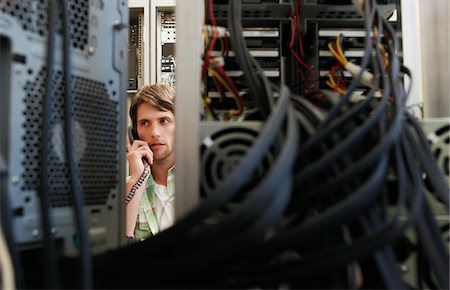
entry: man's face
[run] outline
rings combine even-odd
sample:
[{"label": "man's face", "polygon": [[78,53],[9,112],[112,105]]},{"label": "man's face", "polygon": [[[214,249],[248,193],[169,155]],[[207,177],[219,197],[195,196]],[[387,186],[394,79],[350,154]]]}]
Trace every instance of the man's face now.
[{"label": "man's face", "polygon": [[172,166],[174,163],[174,156],[175,122],[175,118],[173,113],[169,111],[161,111],[158,109],[147,103],[143,103],[137,107],[137,132],[140,139],[148,143],[152,152],[153,152],[155,162],[169,162]]}]

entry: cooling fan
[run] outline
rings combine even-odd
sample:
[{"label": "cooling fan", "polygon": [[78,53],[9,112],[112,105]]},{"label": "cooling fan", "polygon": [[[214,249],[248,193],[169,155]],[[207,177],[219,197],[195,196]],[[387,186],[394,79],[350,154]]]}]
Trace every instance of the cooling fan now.
[{"label": "cooling fan", "polygon": [[422,127],[423,127],[438,165],[442,173],[450,184],[449,163],[449,157],[450,135],[450,118],[434,118],[432,119],[425,119],[421,121]]},{"label": "cooling fan", "polygon": [[[450,185],[449,164],[450,129],[450,118],[433,118],[431,119],[425,119],[421,121],[423,127],[438,165],[444,177]],[[449,224],[448,207],[438,199],[430,199],[430,203],[435,214],[436,219],[440,221],[441,231],[448,242],[449,240]]]},{"label": "cooling fan", "polygon": [[[430,148],[444,177],[450,182],[449,171],[449,157],[450,135],[450,118],[427,118],[420,121],[421,125],[430,145]],[[432,190],[428,180],[426,178],[425,183],[428,192],[426,197],[442,235],[447,244],[450,243],[449,236],[449,209],[436,195]],[[402,267],[409,270],[404,271],[404,278],[413,288],[419,288],[416,275],[418,266],[417,261],[417,253],[413,252],[402,264]],[[411,231],[407,231],[408,238],[414,245],[417,244],[417,237]]]},{"label": "cooling fan", "polygon": [[[247,153],[258,136],[261,126],[261,122],[228,123],[210,122],[206,122],[201,125],[201,166],[202,170],[201,183],[201,192],[203,198],[210,194],[214,189],[218,187],[240,162]],[[248,185],[258,180],[263,176],[269,167],[273,160],[273,155],[269,152],[254,174],[252,180],[248,180]]]}]

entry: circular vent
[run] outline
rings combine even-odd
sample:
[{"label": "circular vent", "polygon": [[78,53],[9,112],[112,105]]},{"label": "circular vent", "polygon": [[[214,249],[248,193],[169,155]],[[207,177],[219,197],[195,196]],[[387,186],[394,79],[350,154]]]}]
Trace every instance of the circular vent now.
[{"label": "circular vent", "polygon": [[[46,36],[48,28],[47,26],[48,18],[48,0],[0,0],[0,11],[10,15],[18,20],[24,30],[44,36]],[[69,0],[68,3],[69,10],[68,12],[71,29],[70,33],[71,43],[74,48],[84,50],[84,49],[88,42],[88,37],[89,33],[88,29],[89,13],[89,1],[83,0]],[[62,30],[61,15],[60,9],[58,9],[58,17],[56,17],[56,23],[57,31],[61,34]]]},{"label": "circular vent", "polygon": [[[75,156],[86,204],[91,205],[105,204],[112,190],[116,187],[118,174],[118,107],[117,102],[111,100],[104,84],[81,77],[72,77],[73,109]],[[55,207],[72,206],[71,191],[68,169],[68,164],[65,159],[64,142],[64,111],[63,77],[59,70],[55,75],[53,80],[54,92],[54,102],[51,113],[51,125],[49,139],[51,143],[49,144],[50,152],[48,163],[49,184],[44,185],[44,189],[49,193],[51,205]],[[24,88],[26,93],[24,114],[25,120],[23,126],[25,133],[22,138],[23,144],[22,176],[24,181],[22,185],[22,190],[36,190],[40,187],[41,149],[42,106],[45,87],[46,70],[42,69],[34,80],[26,83]]]},{"label": "circular vent", "polygon": [[[216,187],[222,183],[225,179],[237,166],[251,147],[258,135],[258,133],[255,129],[243,127],[230,127],[219,130],[213,134],[203,139],[201,146],[201,161],[202,175],[201,180],[202,194],[203,198],[213,191]],[[273,156],[269,153],[264,159],[262,163],[258,168],[252,179],[248,181],[248,184],[260,180],[273,160]]]}]

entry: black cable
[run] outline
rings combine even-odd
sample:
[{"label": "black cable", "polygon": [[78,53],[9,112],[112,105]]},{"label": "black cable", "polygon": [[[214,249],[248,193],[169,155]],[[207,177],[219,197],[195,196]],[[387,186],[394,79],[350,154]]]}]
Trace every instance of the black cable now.
[{"label": "black cable", "polygon": [[[417,284],[419,289],[440,289],[432,277],[432,268],[429,261],[426,256],[423,250],[424,246],[420,243],[428,243],[428,241],[422,241],[420,236],[417,236],[417,243],[416,247],[418,248],[415,262],[417,266],[416,277]],[[427,285],[425,287],[424,283]]]},{"label": "black cable", "polygon": [[432,213],[427,204],[425,204],[425,209],[421,220],[420,218],[417,225],[417,230],[420,237],[425,242],[421,243],[429,261],[438,282],[438,284],[443,289],[450,289],[448,277],[449,269],[449,260],[448,247],[445,243],[437,228],[436,222]]},{"label": "black cable", "polygon": [[374,86],[370,90],[367,96],[364,100],[359,102],[355,105],[349,108],[349,110],[344,114],[337,117],[329,126],[320,128],[312,138],[308,139],[302,147],[301,154],[308,154],[312,149],[316,149],[319,144],[324,141],[324,139],[330,135],[330,134],[339,130],[344,126],[348,124],[354,116],[360,114],[369,107],[372,103],[372,98],[378,88]]},{"label": "black cable", "polygon": [[410,69],[404,66],[401,66],[401,72],[408,76],[410,81],[408,87],[406,91],[406,96],[410,96],[411,91],[413,86],[414,80],[412,74],[413,73],[409,70]]},{"label": "black cable", "polygon": [[354,130],[346,139],[342,140],[331,149],[327,153],[318,160],[311,164],[303,170],[296,174],[296,186],[301,185],[305,180],[310,179],[316,174],[320,173],[332,162],[342,156],[344,152],[348,151],[350,147],[354,146],[359,139],[368,134],[373,127],[378,124],[379,119],[383,114],[385,104],[380,104],[379,109],[373,112],[373,117]]},{"label": "black cable", "polygon": [[[208,199],[205,199],[199,207],[179,221],[173,226],[153,237],[141,243],[143,248],[148,249],[154,248],[159,246],[163,249],[174,250],[169,246],[175,243],[180,239],[184,239],[186,234],[196,225],[211,214],[229,200],[244,186],[251,175],[256,169],[279,133],[289,105],[289,94],[281,94],[270,115],[261,130],[257,139],[240,163],[221,184],[212,193],[208,194]],[[165,253],[162,249],[159,254],[163,255]]]},{"label": "black cable", "polygon": [[431,183],[434,190],[439,197],[444,203],[449,208],[449,191],[450,193],[449,185],[443,177],[441,172],[438,167],[434,156],[431,150],[428,142],[422,128],[418,122],[411,114],[407,113],[406,116],[407,121],[410,126],[410,134],[414,133],[414,137],[411,135],[416,141],[412,141],[418,144],[414,148],[413,146],[414,154],[419,157],[420,162],[423,167],[425,172]]},{"label": "black cable", "polygon": [[[375,126],[383,117],[385,113],[385,109],[387,102],[387,97],[390,92],[387,77],[383,73],[383,97],[377,110],[371,112],[371,117],[351,133],[345,140],[341,140],[333,149],[325,149],[327,154],[307,167],[302,171],[298,173],[296,180],[296,185],[298,186],[302,184],[304,180],[309,179],[315,174],[323,171],[324,168],[335,159],[340,157],[351,146],[366,133],[370,132],[370,128]],[[335,124],[334,122],[329,126],[320,128],[314,137],[307,142],[301,153],[307,156],[309,152],[312,148],[317,147],[320,141],[324,139],[343,124],[348,123],[348,119],[352,118],[358,110],[350,110],[350,112],[342,115]],[[377,86],[371,88],[368,98],[372,97]],[[356,106],[357,109],[369,104],[369,100],[367,98],[360,107]],[[375,64],[375,76],[379,76],[379,69]]]},{"label": "black cable", "polygon": [[372,50],[372,47],[369,35],[370,35],[373,21],[375,14],[376,10],[374,9],[370,10],[368,3],[366,0],[364,7],[365,7],[365,30],[366,34],[364,50],[364,56],[362,59],[360,67],[361,67],[361,71],[352,81],[350,85],[345,93],[341,98],[341,99],[329,112],[327,116],[321,127],[328,126],[340,111],[344,105],[348,103],[354,91],[360,84],[364,70],[366,69],[369,63]]},{"label": "black cable", "polygon": [[[338,246],[326,248],[318,253],[309,253],[297,261],[293,262],[289,262],[279,265],[261,264],[246,268],[246,276],[248,280],[254,281],[255,284],[264,284],[270,281],[297,281],[305,278],[313,274],[322,273],[356,260],[363,257],[367,256],[375,250],[386,244],[386,241],[392,241],[392,237],[383,241],[379,239],[374,239],[370,236],[365,236],[353,244],[349,245],[346,244]],[[380,232],[380,235],[390,236],[390,232]]]},{"label": "black cable", "polygon": [[[388,90],[385,91],[384,99],[386,99]],[[350,138],[346,140],[350,140],[354,142],[357,138],[352,139]],[[306,172],[310,172],[311,168],[309,167],[308,166]],[[297,177],[296,182],[300,183],[298,178]],[[283,241],[290,240],[290,238],[289,238],[287,238]],[[336,157],[341,154],[339,154],[335,154]],[[345,148],[342,149],[341,153],[343,152]],[[330,221],[335,219],[330,218]],[[385,110],[381,110],[380,113],[384,111]],[[377,124],[376,123],[376,122],[372,124],[373,125]],[[325,168],[325,166],[322,166],[322,168]],[[283,242],[280,242],[280,244],[283,244]],[[323,164],[327,163],[329,162],[325,162]],[[317,170],[318,172],[321,170]],[[363,131],[362,129],[361,131]],[[316,162],[315,164],[317,164]],[[338,223],[337,221],[336,223]],[[386,81],[385,82],[386,84]],[[276,238],[275,239],[276,241]]]},{"label": "black cable", "polygon": [[350,147],[355,145],[357,141],[370,132],[370,129],[374,127],[378,123],[379,119],[383,114],[386,103],[387,98],[383,98],[377,110],[374,111],[370,119],[365,122],[360,126],[356,129],[351,132],[351,133],[346,139],[342,140],[337,144],[318,160],[317,160],[312,164],[310,164],[301,171],[297,173],[296,178],[296,187],[301,185],[304,181],[311,178],[316,174],[320,173],[329,166],[330,163],[339,158],[344,154],[344,152],[348,151]]},{"label": "black cable", "polygon": [[301,128],[303,128],[308,135],[304,138],[313,136],[316,130],[320,123],[324,120],[325,116],[325,112],[320,110],[307,100],[300,96],[295,95],[292,97],[292,101],[295,109],[296,109],[295,114]]},{"label": "black cable", "polygon": [[[432,268],[438,280],[440,287],[447,289],[449,288],[448,274],[449,272],[449,256],[441,234],[437,227],[437,226],[431,211],[426,203],[424,205],[424,210],[417,223],[417,231],[421,240],[426,241],[420,245],[422,245]],[[410,137],[403,141],[404,151],[408,158],[405,159],[409,162],[409,168],[415,173],[416,187],[420,187],[423,192],[424,188],[423,182],[420,178],[417,165],[412,162],[414,159],[413,150],[409,147],[415,142],[411,142],[411,136],[407,131],[406,137]]]},{"label": "black cable", "polygon": [[[393,129],[388,132],[387,142],[381,142],[372,150],[355,163],[341,171],[335,174],[339,174],[332,180],[320,184],[312,190],[302,193],[301,198],[301,202],[305,202],[305,198],[312,197],[319,198],[321,193],[332,192],[334,188],[338,188],[345,183],[355,178],[355,172],[364,172],[372,164],[377,160],[378,156],[388,148],[396,139],[398,135],[401,122],[400,114],[395,122]],[[301,150],[301,154],[307,156],[310,150],[317,146],[333,132],[339,129],[342,125],[346,123],[363,109],[367,107],[371,103],[376,87],[374,86],[370,91],[366,99],[350,109],[344,114],[338,117],[330,126],[323,128],[317,132],[313,139],[308,140]],[[378,46],[381,37],[378,34],[377,41],[377,45],[376,54],[378,62],[373,62],[379,65],[374,65],[375,76],[380,76],[380,69],[383,73],[383,99],[377,109],[370,112],[370,118],[365,124],[376,121],[384,126],[384,118],[386,111],[387,99],[389,95],[389,84],[381,59],[381,55]],[[314,175],[314,166],[318,166],[316,172],[321,172],[326,168],[326,164],[330,163],[330,156],[324,156],[318,161],[316,161],[312,168],[308,165],[305,166],[305,170],[309,175]],[[346,141],[341,141],[340,145],[345,142],[357,142],[352,131],[352,135],[348,136]],[[326,150],[326,154],[334,154],[334,158],[341,156],[340,152],[335,153],[331,152],[336,148]],[[304,177],[296,180],[299,189],[302,185],[302,181],[308,177]],[[385,135],[384,130],[380,134],[380,140]],[[359,128],[360,132],[368,130]],[[341,152],[348,150],[341,148]]]},{"label": "black cable", "polygon": [[200,235],[196,236],[196,240],[195,244],[201,243],[207,245],[211,239],[215,240],[221,237],[225,238],[228,236],[235,236],[240,232],[245,231],[249,234],[248,226],[254,223],[255,219],[261,221],[261,211],[270,213],[271,203],[280,201],[272,199],[282,199],[282,196],[272,194],[277,191],[277,186],[280,182],[285,183],[285,179],[291,179],[292,173],[291,167],[295,159],[296,151],[298,147],[298,129],[294,120],[293,122],[294,115],[293,110],[288,110],[288,124],[287,139],[284,143],[283,148],[276,160],[262,181],[251,189],[246,195],[245,201],[238,205],[237,209],[227,216],[219,224],[215,224],[210,227],[203,230]]},{"label": "black cable", "polygon": [[74,136],[75,132],[73,125],[74,123],[74,112],[73,98],[71,86],[72,76],[71,56],[70,47],[70,33],[69,8],[66,0],[60,0],[62,15],[63,37],[63,77],[64,81],[65,111],[64,117],[65,125],[65,149],[72,192],[72,197],[74,204],[74,212],[77,229],[79,234],[81,267],[81,277],[83,288],[88,289],[92,289],[93,285],[92,274],[91,250],[89,240],[89,235],[88,226],[84,212],[84,200],[78,167],[76,163],[77,157],[80,158],[82,156],[75,156]]},{"label": "black cable", "polygon": [[[436,221],[432,214],[431,210],[427,203],[424,207],[424,218],[428,224],[427,229],[431,231],[436,241],[435,246],[440,252],[445,253],[446,251],[446,247],[440,230],[436,223]],[[411,133],[407,131],[406,133],[406,137],[403,143],[405,154],[408,154],[409,158],[410,166],[411,170],[415,169],[417,171],[421,169],[417,164],[412,162],[414,159],[414,150],[410,147],[415,147],[414,140]],[[420,187],[421,191],[425,193],[424,180],[420,178],[420,174],[421,173],[417,172],[415,177],[416,177],[417,181],[416,182],[418,187]]]},{"label": "black cable", "polygon": [[[396,91],[393,93],[397,96],[398,96],[396,109],[397,113],[396,115],[397,121],[394,121],[394,127],[397,127],[397,130],[391,131],[398,133],[400,128],[402,127],[401,124],[401,122],[399,122],[400,118],[402,118],[403,114],[403,110],[401,106],[403,99],[404,99],[402,93],[398,88],[399,82],[398,82],[393,78],[391,78],[392,81],[393,79],[395,83],[394,86],[396,86]],[[398,134],[395,134],[391,136],[393,136],[395,141],[398,137]],[[393,71],[391,75],[397,75]],[[384,123],[380,123],[381,126]],[[325,168],[325,166],[322,167]],[[310,169],[309,167],[308,170]]]},{"label": "black cable", "polygon": [[[239,165],[226,179],[216,190],[207,196],[211,196],[203,203],[207,208],[211,207],[215,209],[233,196],[229,193],[236,192],[245,183],[249,174],[253,172],[259,164],[259,162],[273,143],[281,126],[289,104],[289,94],[282,94],[276,106],[272,112],[271,115],[263,127],[259,135],[257,140],[247,154],[241,161]],[[203,215],[205,216],[210,213]]]},{"label": "black cable", "polygon": [[[264,71],[256,59],[250,55],[249,51],[248,53],[249,60],[252,63],[255,69],[254,70],[256,74],[261,81],[264,86],[263,87],[266,97],[266,98],[269,108],[273,108],[274,104],[274,98],[272,92],[272,87],[276,86],[274,83],[270,82],[266,76],[265,77]],[[241,43],[245,44],[245,39],[242,35],[241,39]],[[276,88],[277,91],[280,91],[279,88]]]},{"label": "black cable", "polygon": [[[193,247],[197,246],[197,251],[191,248],[183,254],[183,259],[176,258],[170,259],[163,257],[158,262],[158,266],[168,270],[173,268],[174,263],[190,276],[190,268],[196,269],[193,274],[219,266],[224,267],[230,263],[236,263],[244,258],[251,247],[254,241],[281,218],[283,210],[287,203],[290,195],[292,182],[292,171],[293,159],[291,157],[297,146],[298,139],[298,135],[293,112],[291,111],[288,118],[288,123],[287,140],[278,158],[267,177],[263,179],[261,183],[248,194],[257,198],[246,200],[245,207],[240,209],[240,215],[239,222],[243,222],[248,221],[248,228],[221,236],[215,234],[221,231],[210,232],[210,244],[216,245],[212,247],[198,245],[204,242],[205,235],[197,236],[195,240],[192,244]],[[269,200],[262,200],[264,194]],[[249,212],[253,210],[253,215]]]},{"label": "black cable", "polygon": [[41,164],[39,191],[40,193],[40,202],[41,222],[43,233],[43,239],[45,254],[43,272],[46,288],[58,289],[60,286],[58,260],[55,243],[53,238],[50,214],[49,210],[50,206],[50,198],[46,188],[49,183],[49,169],[50,143],[51,114],[54,104],[54,68],[55,46],[55,24],[56,4],[54,0],[48,0],[48,22],[47,45],[46,66],[47,72],[45,82],[45,94],[43,102],[42,117],[41,155]]},{"label": "black cable", "polygon": [[[312,148],[316,148],[321,141],[332,132],[338,130],[357,114],[358,114],[370,104],[371,104],[371,99],[379,88],[378,84],[374,84],[371,88],[364,101],[359,103],[357,106],[350,107],[350,109],[341,115],[334,119],[332,123],[328,122],[328,126],[324,127],[322,126],[315,136],[306,142],[302,149],[302,154],[308,154]],[[389,93],[388,89],[386,87],[387,83],[385,74],[382,74],[383,78],[384,97],[386,97]],[[383,66],[380,60],[380,54],[379,49],[377,44],[376,54],[380,64],[381,71],[385,72]],[[375,74],[374,75],[377,80],[380,76],[380,70],[377,65],[374,65]],[[370,59],[369,50],[365,56],[368,60]],[[330,119],[333,113],[334,112],[330,112],[326,119]],[[366,46],[371,42],[368,42],[369,37],[366,37]],[[380,35],[378,35],[377,40],[378,45],[380,42]],[[348,102],[343,100],[341,102],[341,106]],[[353,93],[353,89],[350,88],[347,90]],[[369,28],[366,25],[366,33]],[[375,60],[373,64],[376,64]],[[351,94],[347,95],[351,97]],[[336,108],[333,110],[337,110]]]},{"label": "black cable", "polygon": [[[173,255],[168,257],[162,257],[157,261],[158,267],[163,272],[168,272],[174,269],[174,264],[182,272],[195,274],[216,267],[226,268],[239,263],[240,260],[244,260],[251,252],[253,246],[263,239],[263,232],[279,221],[282,215],[283,210],[288,202],[292,187],[292,176],[287,175],[283,179],[283,183],[277,186],[277,191],[271,191],[271,199],[266,202],[266,208],[258,207],[259,211],[253,221],[248,223],[246,228],[227,235],[223,235],[223,237],[210,235],[209,245],[203,245],[203,237],[199,237],[192,241],[192,245],[197,246],[177,255]],[[273,179],[270,183],[275,183]]]},{"label": "black cable", "polygon": [[[417,229],[418,239],[425,242],[420,244],[423,248],[424,252],[434,271],[441,287],[448,289],[448,274],[449,270],[448,253],[440,232],[437,227],[434,218],[426,202],[424,208],[417,224]],[[404,149],[405,159],[408,163],[408,167],[414,179],[414,187],[424,192],[424,185],[419,172],[419,168],[415,162],[412,162],[415,160],[412,149],[416,145],[409,131],[406,131],[405,137],[402,144]]]},{"label": "black cable", "polygon": [[[399,272],[397,264],[395,261],[394,255],[391,247],[387,246],[382,248],[374,253],[375,260],[378,266],[379,270],[387,289],[404,289],[406,288],[401,278],[401,274]],[[361,223],[364,229],[369,236],[373,226],[377,224],[376,217],[373,210],[368,213],[368,220],[361,218]]]},{"label": "black cable", "polygon": [[374,174],[354,193],[342,201],[328,208],[319,215],[311,217],[302,223],[287,229],[285,231],[268,242],[268,247],[279,247],[283,245],[290,245],[299,242],[305,238],[329,231],[341,224],[343,224],[353,219],[374,201],[378,195],[384,179],[387,168],[388,160],[387,156],[382,156],[378,164],[374,170]]},{"label": "black cable", "polygon": [[[300,140],[299,131],[295,120],[293,108],[289,108],[287,115],[287,130],[284,145],[275,163],[269,172],[267,178],[261,182],[260,188],[256,187],[252,190],[255,194],[259,194],[265,190],[268,191],[272,198],[274,205],[278,210],[270,211],[271,204],[267,208],[259,205],[259,211],[262,211],[266,218],[255,219],[255,222],[252,230],[248,230],[245,236],[249,237],[254,231],[259,232],[257,228],[263,228],[267,229],[272,226],[281,218],[283,210],[290,196],[292,187],[293,168],[295,161],[296,150]],[[244,213],[257,205],[258,200],[254,200],[246,202],[246,208],[242,208]],[[277,192],[277,187],[282,187],[279,194]],[[262,226],[266,223],[269,223],[269,226]],[[279,186],[281,182],[284,186]]]},{"label": "black cable", "polygon": [[[172,269],[174,264],[188,272],[191,266],[197,271],[217,265],[231,262],[245,256],[249,245],[254,241],[260,239],[265,231],[278,222],[289,199],[292,186],[292,168],[295,158],[291,157],[298,145],[298,131],[292,109],[288,115],[288,124],[287,139],[275,163],[266,177],[248,193],[248,198],[237,211],[228,217],[222,223],[203,230],[185,245],[182,246],[187,248],[182,259],[177,255],[172,255],[172,259],[163,256],[158,263],[158,267]],[[211,244],[215,245],[212,249]]]},{"label": "black cable", "polygon": [[394,138],[392,138],[393,141],[397,139],[398,137],[399,130],[402,128],[401,122],[400,122],[402,118],[402,113],[403,111],[401,107],[397,106],[397,110],[396,108],[397,113],[393,123],[394,123],[393,127],[397,129],[390,132],[395,132],[395,134],[390,135]]},{"label": "black cable", "polygon": [[[398,189],[399,195],[397,207],[395,212],[391,218],[391,223],[395,222],[398,218],[400,214],[401,209],[403,206],[405,201],[406,195],[405,197],[406,192],[405,187],[405,175],[403,167],[403,162],[400,158],[400,151],[399,144],[395,144],[395,155],[397,167],[398,185]],[[418,209],[415,207],[420,206],[420,200],[418,200],[414,203],[415,205],[413,212],[416,212]],[[329,191],[323,190],[328,193],[333,190],[330,187]],[[315,192],[318,194],[321,192]],[[320,199],[320,194],[319,197]]]},{"label": "black cable", "polygon": [[[250,278],[256,279],[258,281],[266,281],[272,279],[300,279],[314,273],[322,272],[345,263],[352,261],[365,256],[377,249],[393,241],[409,227],[415,223],[422,207],[423,201],[423,196],[416,187],[413,200],[411,202],[410,218],[399,225],[394,219],[390,221],[387,226],[375,230],[374,234],[369,236],[364,236],[357,240],[352,245],[342,245],[326,249],[319,252],[306,255],[299,261],[277,266],[266,266],[258,264],[250,268],[249,274]],[[283,246],[287,247],[301,243],[310,242],[317,235],[309,235],[303,239],[284,244]],[[271,248],[265,245],[253,253],[256,255],[266,255]],[[260,273],[254,277],[253,273]],[[402,178],[406,178],[404,174]]]},{"label": "black cable", "polygon": [[[325,167],[324,164],[328,163],[330,160],[330,156],[328,155],[324,157],[318,162],[322,162],[322,166],[320,166],[320,164],[315,163],[314,166],[316,166],[317,170],[311,170],[311,167],[308,166],[306,172],[306,176],[303,176],[303,179],[297,179],[297,184],[301,184],[301,181],[314,174],[314,172],[320,172]],[[345,149],[346,148],[341,148],[340,153],[339,151],[332,153],[334,154],[334,158],[338,157]],[[316,133],[316,137],[318,135],[319,136],[319,140],[325,136],[327,136],[322,133],[324,131],[320,129],[317,135]],[[308,147],[309,144],[313,144],[315,143],[310,143],[305,146],[306,148],[305,152],[308,152],[308,148],[314,147],[312,146]],[[387,89],[384,90],[385,95],[386,97],[386,91]],[[331,130],[327,131],[331,133]],[[386,87],[386,85],[383,86]],[[335,147],[334,150],[336,150]],[[343,145],[338,145],[341,146]]]},{"label": "black cable", "polygon": [[270,113],[270,107],[268,99],[269,97],[264,89],[264,85],[258,77],[254,70],[250,54],[242,37],[241,13],[242,11],[240,0],[230,0],[228,4],[228,25],[230,36],[230,41],[235,52],[236,59],[243,72],[245,79],[250,90],[253,95],[259,110],[264,119],[266,119]]}]

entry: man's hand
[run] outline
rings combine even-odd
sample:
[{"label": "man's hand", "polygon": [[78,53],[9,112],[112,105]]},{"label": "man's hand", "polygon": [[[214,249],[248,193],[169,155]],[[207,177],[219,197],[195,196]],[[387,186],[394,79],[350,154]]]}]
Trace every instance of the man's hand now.
[{"label": "man's hand", "polygon": [[127,159],[129,163],[130,169],[131,180],[138,180],[142,174],[145,166],[144,162],[148,162],[150,165],[153,164],[153,153],[150,148],[148,144],[144,141],[140,140],[136,140],[131,144],[130,140],[127,137]]}]

